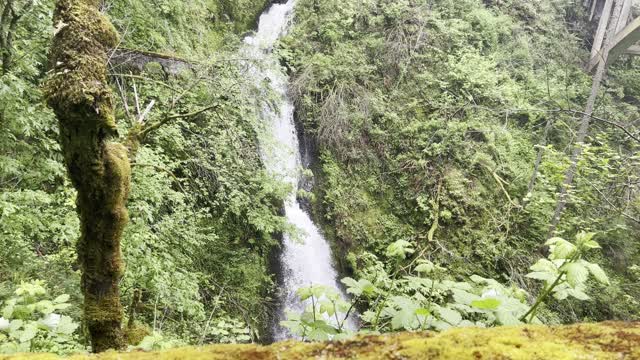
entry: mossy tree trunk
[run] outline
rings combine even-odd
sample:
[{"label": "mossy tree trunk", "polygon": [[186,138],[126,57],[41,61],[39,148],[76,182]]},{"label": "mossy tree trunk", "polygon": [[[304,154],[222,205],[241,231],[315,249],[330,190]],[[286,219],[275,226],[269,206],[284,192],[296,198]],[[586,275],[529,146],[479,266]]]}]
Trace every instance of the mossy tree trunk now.
[{"label": "mossy tree trunk", "polygon": [[99,12],[99,0],[57,0],[54,16],[55,35],[49,57],[51,76],[45,87],[48,102],[57,115],[60,127],[60,141],[68,173],[77,192],[77,209],[81,224],[81,235],[77,247],[78,257],[82,272],[82,289],[84,296],[84,314],[94,352],[122,348],[124,344],[121,327],[123,315],[118,284],[124,271],[120,245],[123,230],[128,220],[126,206],[130,185],[130,164],[127,147],[116,142],[117,135],[113,106],[113,98],[107,79],[108,50],[117,45],[117,33],[108,19]]}]

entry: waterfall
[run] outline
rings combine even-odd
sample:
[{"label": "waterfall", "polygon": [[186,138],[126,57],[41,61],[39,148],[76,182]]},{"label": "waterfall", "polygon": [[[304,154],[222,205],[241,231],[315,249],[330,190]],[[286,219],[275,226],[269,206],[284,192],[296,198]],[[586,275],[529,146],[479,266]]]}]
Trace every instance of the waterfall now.
[{"label": "waterfall", "polygon": [[[273,46],[280,36],[286,33],[292,17],[295,0],[290,0],[283,4],[273,4],[260,18],[257,33],[245,38],[245,54],[255,62],[250,67],[249,75],[259,88],[266,83],[268,88],[264,95],[274,96],[279,100],[270,106],[265,104],[260,111],[261,121],[267,136],[259,136],[261,155],[267,169],[272,175],[294,188],[285,201],[285,212],[287,220],[301,232],[300,236],[293,237],[285,233],[283,241],[283,250],[280,258],[284,281],[281,285],[282,315],[285,309],[302,312],[305,306],[296,296],[295,291],[299,288],[311,285],[324,285],[340,289],[337,280],[338,275],[333,265],[330,246],[310,217],[301,207],[296,198],[301,172],[300,151],[294,121],[294,107],[287,94],[288,77],[283,71],[276,56],[272,52]],[[285,329],[275,324],[274,333],[275,340],[282,340],[291,337]],[[352,322],[346,325],[353,329]]]}]

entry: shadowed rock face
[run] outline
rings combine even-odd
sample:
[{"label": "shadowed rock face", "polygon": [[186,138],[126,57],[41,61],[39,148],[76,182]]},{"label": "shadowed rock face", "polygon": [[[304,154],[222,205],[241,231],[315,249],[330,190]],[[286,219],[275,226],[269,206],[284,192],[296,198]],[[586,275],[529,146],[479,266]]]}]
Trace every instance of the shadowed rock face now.
[{"label": "shadowed rock face", "polygon": [[[640,359],[640,323],[606,322],[598,324],[581,324],[554,327],[536,326],[501,327],[488,329],[474,328],[458,328],[439,333],[402,333],[383,336],[361,336],[349,341],[332,343],[305,343],[293,341],[278,343],[268,346],[244,345],[215,345],[197,348],[193,347],[179,348],[153,353],[136,352],[130,353],[105,353],[91,356],[79,354],[68,358],[73,359],[94,359],[98,360],[119,359],[151,359],[155,360],[172,359],[259,359],[263,360],[290,359],[443,359],[451,360],[480,359]],[[14,356],[0,357],[0,359],[30,359],[47,360],[60,359],[56,356],[45,354],[27,354]]]}]

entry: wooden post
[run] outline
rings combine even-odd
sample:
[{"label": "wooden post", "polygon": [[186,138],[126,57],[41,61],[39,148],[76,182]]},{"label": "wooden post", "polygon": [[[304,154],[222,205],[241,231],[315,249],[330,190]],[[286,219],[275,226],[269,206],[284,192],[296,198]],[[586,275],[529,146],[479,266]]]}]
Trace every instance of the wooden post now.
[{"label": "wooden post", "polygon": [[625,0],[623,6],[621,14],[618,20],[618,23],[616,29],[616,34],[617,34],[624,29],[628,22],[631,11],[632,5],[632,0]]},{"label": "wooden post", "polygon": [[640,41],[640,16],[626,26],[623,30],[617,33],[613,40],[611,44],[610,51],[606,60],[608,64],[615,61],[619,56],[623,54],[629,49],[637,42]]},{"label": "wooden post", "polygon": [[601,57],[602,46],[605,34],[610,20],[612,7],[614,0],[606,0],[595,36],[593,42],[592,50],[590,59],[597,59]]}]

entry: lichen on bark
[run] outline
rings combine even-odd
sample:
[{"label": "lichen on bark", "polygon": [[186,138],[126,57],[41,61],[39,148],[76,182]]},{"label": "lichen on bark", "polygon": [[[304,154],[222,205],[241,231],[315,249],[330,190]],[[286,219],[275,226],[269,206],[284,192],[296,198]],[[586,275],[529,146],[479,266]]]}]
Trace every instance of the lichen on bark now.
[{"label": "lichen on bark", "polygon": [[129,194],[131,171],[127,148],[116,142],[117,134],[113,106],[113,97],[107,79],[107,66],[109,50],[117,45],[118,35],[111,23],[99,10],[99,0],[57,0],[54,16],[55,34],[49,57],[50,77],[45,86],[47,101],[59,120],[61,146],[69,176],[77,192],[77,209],[81,224],[81,235],[77,246],[78,258],[82,273],[82,288],[84,296],[84,316],[90,334],[93,350],[98,352],[113,348],[118,349],[124,346],[121,325],[123,314],[118,285],[124,267],[121,254],[120,243],[123,231],[128,219],[126,203]]}]

